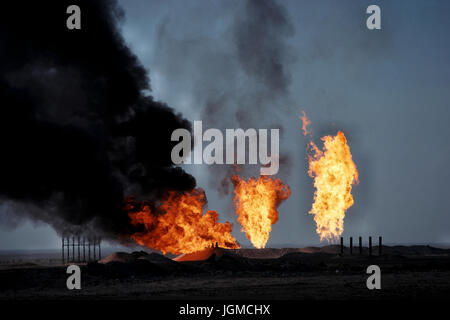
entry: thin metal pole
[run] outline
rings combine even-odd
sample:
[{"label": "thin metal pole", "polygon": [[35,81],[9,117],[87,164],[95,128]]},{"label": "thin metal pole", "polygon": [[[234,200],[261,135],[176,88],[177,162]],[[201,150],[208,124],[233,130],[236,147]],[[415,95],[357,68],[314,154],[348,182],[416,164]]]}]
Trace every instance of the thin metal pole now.
[{"label": "thin metal pole", "polygon": [[62,263],[64,266],[64,237],[62,237]]},{"label": "thin metal pole", "polygon": [[362,238],[363,237],[359,236],[359,253],[362,254]]},{"label": "thin metal pole", "polygon": [[381,257],[382,253],[382,238],[383,237],[379,236],[379,254]]},{"label": "thin metal pole", "polygon": [[88,240],[88,261],[91,261],[91,246],[90,237]]},{"label": "thin metal pole", "polygon": [[85,251],[85,237],[83,237],[83,262],[86,262]]},{"label": "thin metal pole", "polygon": [[99,238],[98,243],[99,257],[100,261],[101,259],[101,238]]},{"label": "thin metal pole", "polygon": [[77,244],[78,254],[78,262],[80,262],[80,236],[78,236],[78,240],[77,238],[78,242]]},{"label": "thin metal pole", "polygon": [[70,237],[69,237],[65,240],[67,240],[67,258],[66,262],[68,263],[70,260]]},{"label": "thin metal pole", "polygon": [[350,237],[350,255],[352,255],[353,243],[353,239],[354,238]]},{"label": "thin metal pole", "polygon": [[75,262],[75,239],[73,235],[72,238],[72,262]]},{"label": "thin metal pole", "polygon": [[94,256],[94,262],[96,259],[96,240],[94,237],[93,242]]}]

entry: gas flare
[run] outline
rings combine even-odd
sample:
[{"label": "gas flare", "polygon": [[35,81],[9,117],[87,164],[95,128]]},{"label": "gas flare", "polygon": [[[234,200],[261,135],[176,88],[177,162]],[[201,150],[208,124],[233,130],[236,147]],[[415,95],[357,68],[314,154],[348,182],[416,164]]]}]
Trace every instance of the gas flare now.
[{"label": "gas flare", "polygon": [[261,176],[257,179],[251,177],[247,182],[238,175],[233,175],[232,180],[235,187],[234,194],[234,203],[238,217],[238,221],[242,227],[241,231],[245,232],[246,236],[256,248],[264,248],[268,240],[271,229],[271,225],[276,223],[278,219],[278,214],[277,209],[281,202],[288,198],[291,193],[289,186],[282,183],[280,179],[274,179],[267,176]]},{"label": "gas flare", "polygon": [[314,194],[314,202],[309,213],[314,215],[314,219],[317,226],[316,230],[320,237],[321,241],[325,239],[332,242],[342,234],[345,214],[346,210],[353,205],[354,201],[351,192],[353,183],[358,183],[358,172],[355,164],[352,159],[352,155],[344,133],[339,131],[336,136],[326,136],[321,139],[324,144],[324,151],[322,151],[311,141],[309,144],[309,169],[308,173],[314,180],[315,193]]},{"label": "gas flare", "polygon": [[137,203],[131,199],[126,205],[126,209],[133,225],[144,229],[145,230],[131,234],[131,238],[140,245],[159,250],[165,254],[169,252],[174,254],[189,253],[202,250],[206,247],[210,247],[215,244],[223,248],[228,248],[232,249],[240,247],[231,233],[232,229],[232,225],[228,222],[222,223],[218,223],[218,212],[209,210],[203,215],[203,210],[207,200],[204,192],[200,187],[190,192],[180,193],[170,191],[158,207],[152,210],[148,204],[141,204]]},{"label": "gas flare", "polygon": [[303,135],[305,136],[309,134],[311,134],[310,133],[307,128],[310,124],[311,122],[307,117],[305,112],[303,111],[302,110],[302,115],[303,116],[299,117],[302,121],[302,127]]}]

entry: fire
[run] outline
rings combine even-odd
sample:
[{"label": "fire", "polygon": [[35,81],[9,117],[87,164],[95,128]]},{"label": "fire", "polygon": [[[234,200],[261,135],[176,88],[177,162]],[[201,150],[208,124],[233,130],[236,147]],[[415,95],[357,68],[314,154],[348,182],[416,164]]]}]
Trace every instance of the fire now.
[{"label": "fire", "polygon": [[315,193],[314,194],[314,202],[309,213],[314,215],[314,219],[317,226],[316,230],[322,240],[332,241],[336,239],[342,234],[345,214],[346,210],[353,205],[354,201],[351,192],[353,183],[358,183],[358,172],[344,134],[339,131],[336,136],[326,136],[321,139],[324,144],[324,151],[322,151],[311,141],[309,145],[311,154],[309,157],[309,169],[308,173],[314,180]]},{"label": "fire", "polygon": [[233,175],[232,180],[235,187],[234,194],[234,203],[238,217],[238,221],[242,227],[241,231],[245,232],[246,236],[256,248],[264,248],[268,240],[272,224],[276,223],[278,219],[278,214],[277,209],[281,202],[288,198],[291,193],[289,186],[282,183],[280,179],[273,179],[268,176],[260,176],[259,179],[251,178],[247,181],[242,179],[237,175]]},{"label": "fire", "polygon": [[305,112],[303,110],[302,113],[303,115],[300,117],[299,117],[302,121],[302,127],[303,135],[305,136],[309,134],[311,134],[310,133],[307,128],[310,124],[311,122],[307,117]]},{"label": "fire", "polygon": [[209,210],[203,215],[203,209],[207,201],[204,191],[199,188],[187,193],[179,193],[170,191],[167,196],[156,209],[152,211],[149,205],[143,204],[136,204],[133,200],[129,201],[126,207],[129,216],[133,225],[143,228],[145,230],[132,234],[131,238],[140,245],[159,250],[165,253],[169,252],[175,254],[190,253],[201,250],[212,245],[217,245],[223,248],[240,248],[235,239],[231,234],[232,226],[229,222],[221,223],[218,222],[218,212]]}]

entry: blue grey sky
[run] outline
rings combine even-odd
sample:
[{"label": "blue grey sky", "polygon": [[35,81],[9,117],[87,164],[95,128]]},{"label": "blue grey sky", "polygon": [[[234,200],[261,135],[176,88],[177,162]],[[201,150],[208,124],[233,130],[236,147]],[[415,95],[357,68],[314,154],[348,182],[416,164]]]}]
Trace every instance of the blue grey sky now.
[{"label": "blue grey sky", "polygon": [[[450,161],[449,127],[450,113],[450,18],[450,2],[441,0],[389,1],[316,1],[278,0],[289,20],[290,29],[280,36],[283,66],[289,78],[286,92],[272,95],[256,106],[251,105],[262,91],[261,85],[247,78],[239,65],[233,39],[233,26],[243,14],[243,1],[233,0],[168,0],[162,1],[120,0],[126,16],[121,27],[124,38],[149,72],[153,94],[156,99],[166,102],[190,120],[206,120],[205,108],[215,97],[226,96],[220,116],[220,126],[231,128],[247,126],[256,128],[281,127],[281,154],[290,160],[280,166],[280,178],[291,187],[292,196],[279,207],[279,221],[273,227],[268,246],[287,245],[295,246],[319,244],[312,215],[308,214],[313,200],[312,179],[308,176],[305,149],[308,140],[301,134],[300,111],[305,110],[312,123],[311,127],[314,140],[317,144],[322,136],[341,130],[345,132],[360,175],[360,184],[353,188],[355,203],[346,214],[343,236],[383,236],[386,243],[450,243],[450,181],[448,165]],[[15,229],[0,223],[0,249],[60,247],[56,232],[44,225],[18,220]],[[204,188],[209,201],[208,208],[219,212],[222,221],[228,220],[234,224],[233,234],[243,246],[250,245],[233,215],[232,195],[223,196],[217,190],[219,182],[214,180],[214,169],[204,165],[184,165],[185,169],[196,177],[198,186]],[[367,30],[365,9],[372,3],[381,6],[381,30]],[[236,117],[238,112],[248,120]],[[214,119],[211,124],[217,125],[219,119]],[[2,216],[10,214],[3,209]]]}]

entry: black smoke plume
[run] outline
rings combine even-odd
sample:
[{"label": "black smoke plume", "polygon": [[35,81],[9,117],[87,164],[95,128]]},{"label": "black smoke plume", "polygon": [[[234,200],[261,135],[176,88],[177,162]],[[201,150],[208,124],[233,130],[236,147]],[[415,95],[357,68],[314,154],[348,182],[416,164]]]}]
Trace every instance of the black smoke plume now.
[{"label": "black smoke plume", "polygon": [[[177,128],[190,128],[190,124],[165,104],[155,101],[148,93],[150,89],[147,72],[124,42],[119,29],[123,14],[115,1],[55,1],[44,0],[27,2],[15,1],[3,4],[0,14],[0,200],[18,207],[23,215],[49,223],[61,234],[90,228],[110,238],[128,234],[131,229],[127,214],[122,210],[124,198],[133,195],[156,199],[166,190],[189,190],[196,186],[195,179],[180,168],[173,167],[170,156],[173,144],[170,140],[172,131]],[[81,30],[67,30],[66,25],[66,8],[73,3],[81,7]]]}]

